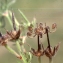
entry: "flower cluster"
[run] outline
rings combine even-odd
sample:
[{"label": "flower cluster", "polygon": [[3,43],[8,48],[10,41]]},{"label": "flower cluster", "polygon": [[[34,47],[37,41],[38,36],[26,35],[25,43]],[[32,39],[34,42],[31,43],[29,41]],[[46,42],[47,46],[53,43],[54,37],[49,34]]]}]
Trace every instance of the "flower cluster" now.
[{"label": "flower cluster", "polygon": [[[35,28],[33,28],[31,24],[28,28],[27,36],[30,37],[32,36],[33,37],[37,36],[37,39],[38,43],[37,41],[38,45],[38,50],[36,50],[32,48],[31,49],[31,53],[36,56],[39,57],[45,55],[48,57],[50,58],[48,59],[52,59],[52,56],[54,56],[58,50],[59,46],[60,43],[57,44],[54,48],[53,50],[50,44],[49,35],[49,31],[51,33],[56,31],[57,26],[56,23],[52,24],[52,27],[53,31],[51,31],[49,26],[46,25],[46,24],[45,22],[45,27],[42,23],[37,24],[37,27]],[[45,49],[43,45],[40,41],[40,37],[41,39],[45,33],[47,37],[47,39],[48,45],[46,49]]]}]

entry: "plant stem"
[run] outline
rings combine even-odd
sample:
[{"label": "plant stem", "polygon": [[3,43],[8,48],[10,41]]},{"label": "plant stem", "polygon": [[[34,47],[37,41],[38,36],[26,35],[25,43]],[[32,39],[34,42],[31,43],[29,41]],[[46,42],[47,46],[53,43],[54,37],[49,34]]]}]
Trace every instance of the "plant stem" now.
[{"label": "plant stem", "polygon": [[39,38],[39,34],[37,37],[38,43],[38,52],[40,49]]},{"label": "plant stem", "polygon": [[[9,16],[6,16],[6,17],[8,20],[12,28],[13,28],[13,24]],[[16,28],[19,29],[19,24],[17,20],[16,21],[16,17],[15,20]]]},{"label": "plant stem", "polygon": [[48,31],[47,27],[46,29],[47,39],[48,43],[48,47],[50,52],[51,52],[50,46],[51,48],[50,43]]},{"label": "plant stem", "polygon": [[[21,49],[20,45],[18,41],[16,41],[16,43],[18,50],[20,54],[21,57],[22,55],[22,59],[24,63],[27,63],[26,58],[24,55],[24,53],[25,52],[21,51]],[[23,45],[22,44],[22,46],[23,46]]]},{"label": "plant stem", "polygon": [[12,21],[14,30],[16,30],[16,26],[14,17],[14,13],[12,11]]},{"label": "plant stem", "polygon": [[48,29],[46,27],[47,39],[49,48],[50,46],[50,42],[48,33]]},{"label": "plant stem", "polygon": [[20,55],[16,53],[13,49],[6,44],[4,45],[6,49],[17,57],[20,58]]},{"label": "plant stem", "polygon": [[17,39],[16,44],[17,48],[19,52],[20,54],[21,52],[21,48],[19,43]]},{"label": "plant stem", "polygon": [[41,50],[41,46],[39,38],[40,38],[38,34],[37,36],[38,46],[38,52]]},{"label": "plant stem", "polygon": [[24,15],[22,11],[18,9],[18,10],[24,19],[25,19],[26,23],[29,23],[29,21],[25,15]]},{"label": "plant stem", "polygon": [[[16,23],[16,28],[19,29],[19,25],[20,25],[15,16],[14,15],[15,25]],[[9,11],[9,15],[7,16],[10,20],[9,21],[11,20],[9,16],[10,15],[12,19],[12,13],[13,12]],[[12,24],[12,21],[11,22]]]},{"label": "plant stem", "polygon": [[12,28],[13,28],[13,25],[11,20],[9,16],[6,16],[6,17],[8,20]]},{"label": "plant stem", "polygon": [[52,57],[51,60],[49,57],[49,63],[53,63]]},{"label": "plant stem", "polygon": [[41,63],[41,57],[38,57],[38,63]]}]

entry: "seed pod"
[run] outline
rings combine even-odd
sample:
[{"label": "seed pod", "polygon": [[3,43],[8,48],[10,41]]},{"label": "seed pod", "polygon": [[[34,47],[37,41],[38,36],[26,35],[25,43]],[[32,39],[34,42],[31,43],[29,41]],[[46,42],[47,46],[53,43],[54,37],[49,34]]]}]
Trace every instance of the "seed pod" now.
[{"label": "seed pod", "polygon": [[18,31],[14,31],[14,30],[10,32],[7,31],[7,33],[11,38],[11,40],[15,40],[19,38],[20,36],[20,32],[21,34],[20,28]]}]

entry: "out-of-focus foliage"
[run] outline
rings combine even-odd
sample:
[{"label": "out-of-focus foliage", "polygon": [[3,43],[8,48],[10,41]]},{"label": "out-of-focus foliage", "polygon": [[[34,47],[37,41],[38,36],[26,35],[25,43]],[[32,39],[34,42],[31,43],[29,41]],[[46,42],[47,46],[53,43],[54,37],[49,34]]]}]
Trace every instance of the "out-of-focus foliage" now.
[{"label": "out-of-focus foliage", "polygon": [[6,0],[0,0],[0,27],[4,27],[5,25],[5,17],[2,15],[7,12],[5,11],[7,11],[11,8],[12,4],[14,4],[16,0],[10,0],[12,1]]}]

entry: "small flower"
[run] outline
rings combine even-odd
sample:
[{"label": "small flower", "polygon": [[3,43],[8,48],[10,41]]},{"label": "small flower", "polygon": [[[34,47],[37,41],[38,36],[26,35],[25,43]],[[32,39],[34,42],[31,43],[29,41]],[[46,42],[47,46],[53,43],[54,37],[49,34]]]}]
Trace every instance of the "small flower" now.
[{"label": "small flower", "polygon": [[38,26],[38,23],[36,28],[34,28],[30,25],[28,28],[27,36],[30,36],[35,35],[32,37],[36,37],[34,36],[39,35],[42,39],[43,29],[42,24],[41,22]]},{"label": "small flower", "polygon": [[10,36],[6,34],[7,35],[2,35],[2,33],[0,33],[0,44],[2,45],[6,45],[8,41],[9,39],[10,41]]},{"label": "small flower", "polygon": [[33,49],[32,47],[30,52],[34,55],[38,57],[39,57],[44,55],[44,51],[43,47],[44,49],[43,45],[41,49],[41,43],[40,45],[40,49],[38,50]]},{"label": "small flower", "polygon": [[31,49],[31,53],[36,56],[39,57],[44,55],[44,48],[42,43],[41,45],[39,38],[42,38],[42,35],[40,27],[35,28],[35,29],[34,33],[35,31],[35,36],[37,36],[38,49],[36,50],[32,48]]},{"label": "small flower", "polygon": [[54,50],[51,46],[50,49],[48,46],[45,50],[45,54],[48,58],[53,59],[51,58],[55,55],[59,48],[60,44],[59,42],[54,48]]},{"label": "small flower", "polygon": [[32,36],[33,32],[33,25],[31,23],[29,27],[28,25],[28,29],[27,36]]},{"label": "small flower", "polygon": [[15,40],[19,38],[20,36],[20,29],[17,31],[14,30],[10,32],[7,31],[7,33],[11,38],[11,40]]},{"label": "small flower", "polygon": [[27,36],[30,37],[30,36],[35,37],[37,35],[38,35],[42,38],[43,35],[46,34],[46,28],[48,29],[48,33],[49,32],[52,33],[50,32],[55,32],[57,27],[56,23],[52,24],[52,27],[53,31],[51,31],[49,26],[46,26],[46,22],[45,24],[45,28],[42,23],[39,23],[39,26],[37,22],[37,27],[34,28],[31,23],[30,26],[28,28]]},{"label": "small flower", "polygon": [[52,29],[58,28],[57,27],[56,23],[55,22],[53,25],[52,23]]}]

